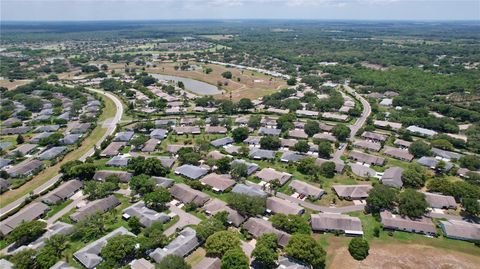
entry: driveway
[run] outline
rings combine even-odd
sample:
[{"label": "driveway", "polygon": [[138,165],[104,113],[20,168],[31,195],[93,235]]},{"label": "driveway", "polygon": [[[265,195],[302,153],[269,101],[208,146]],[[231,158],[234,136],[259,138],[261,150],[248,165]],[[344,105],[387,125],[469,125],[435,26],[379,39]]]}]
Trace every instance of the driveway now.
[{"label": "driveway", "polygon": [[176,206],[172,205],[168,205],[171,212],[176,214],[179,216],[179,220],[172,226],[170,227],[166,230],[164,232],[165,235],[169,236],[175,233],[177,228],[182,228],[188,225],[194,225],[199,224],[201,220],[197,217],[184,211]]}]

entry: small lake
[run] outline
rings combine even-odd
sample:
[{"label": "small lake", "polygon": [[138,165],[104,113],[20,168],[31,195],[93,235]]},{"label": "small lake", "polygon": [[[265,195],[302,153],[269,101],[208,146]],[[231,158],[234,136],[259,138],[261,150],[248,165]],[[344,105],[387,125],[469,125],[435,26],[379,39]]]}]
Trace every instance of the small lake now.
[{"label": "small lake", "polygon": [[188,78],[181,77],[168,75],[158,74],[150,74],[155,78],[156,78],[160,80],[175,81],[175,82],[182,81],[185,86],[186,89],[194,93],[202,95],[214,95],[219,94],[222,92],[217,88],[219,87],[204,82]]}]

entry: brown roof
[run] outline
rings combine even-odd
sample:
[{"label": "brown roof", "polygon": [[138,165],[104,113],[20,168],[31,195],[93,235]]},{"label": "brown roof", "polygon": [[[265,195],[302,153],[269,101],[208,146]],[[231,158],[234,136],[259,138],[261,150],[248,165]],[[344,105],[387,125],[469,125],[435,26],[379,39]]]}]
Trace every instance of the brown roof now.
[{"label": "brown roof", "polygon": [[108,196],[108,197],[90,202],[85,206],[79,209],[74,213],[70,215],[70,219],[76,222],[80,221],[96,213],[104,213],[108,211],[109,210],[114,208],[120,204],[120,201],[113,195]]},{"label": "brown roof", "polygon": [[433,208],[456,208],[457,206],[456,202],[453,196],[450,196],[432,193],[426,192],[424,192],[427,203]]},{"label": "brown roof", "polygon": [[349,158],[352,159],[353,159],[359,162],[366,163],[373,165],[382,165],[385,163],[385,159],[384,158],[368,154],[357,151],[351,151],[349,154]]},{"label": "brown roof", "polygon": [[268,182],[278,179],[281,185],[285,184],[292,176],[291,174],[283,172],[276,171],[275,169],[271,168],[263,168],[263,169],[255,174],[256,176],[257,177],[263,181]]},{"label": "brown roof", "polygon": [[413,160],[414,156],[411,154],[406,150],[401,149],[387,146],[385,146],[384,154],[393,158],[399,159],[400,160],[407,161],[409,162]]},{"label": "brown roof", "polygon": [[199,263],[192,267],[192,269],[220,269],[221,267],[221,260],[218,258],[204,257]]},{"label": "brown roof", "polygon": [[365,140],[358,140],[360,141],[355,141],[353,144],[354,147],[356,147],[364,149],[379,152],[382,146],[380,145],[382,144],[370,142]]},{"label": "brown roof", "polygon": [[289,240],[290,236],[290,235],[284,232],[274,228],[270,222],[266,220],[259,218],[250,218],[244,223],[243,227],[251,234],[255,237],[258,238],[262,235],[266,233],[275,233],[277,236],[279,245],[282,246],[286,246]]},{"label": "brown roof", "polygon": [[225,134],[227,133],[227,129],[225,127],[219,126],[207,126],[205,129],[205,133],[215,134],[213,133],[220,134]]},{"label": "brown roof", "polygon": [[340,231],[344,232],[348,234],[356,234],[360,235],[363,234],[362,225],[361,220],[357,217],[353,217],[345,215],[329,213],[320,213],[318,214],[311,215],[311,225],[313,230],[320,231]]},{"label": "brown roof", "polygon": [[118,155],[121,148],[125,146],[126,146],[126,142],[111,142],[101,153],[100,155],[103,156],[114,156]]},{"label": "brown roof", "polygon": [[197,205],[197,206],[201,206],[205,204],[210,198],[208,195],[200,191],[196,190],[195,190],[184,184],[178,183],[180,184],[175,184],[170,190],[171,193],[173,197],[177,199],[186,204],[191,203],[193,203]]},{"label": "brown roof", "polygon": [[154,138],[150,138],[150,139],[146,141],[142,149],[142,152],[151,152],[155,151],[156,146],[158,145],[160,141],[159,140]]},{"label": "brown roof", "polygon": [[364,132],[363,132],[361,136],[367,139],[375,140],[378,141],[385,141],[387,140],[387,136],[385,135],[373,132],[366,131]]},{"label": "brown roof", "polygon": [[293,129],[295,130],[290,130],[288,134],[290,137],[306,139],[308,138],[308,136],[305,132],[304,130],[300,129]]},{"label": "brown roof", "polygon": [[339,197],[341,197],[349,199],[359,199],[368,197],[368,191],[372,189],[372,185],[369,185],[365,184],[363,185],[333,185],[332,187],[335,191]]},{"label": "brown roof", "polygon": [[227,203],[221,200],[215,198],[206,203],[203,208],[206,212],[207,213],[211,215],[214,215],[220,212],[224,211],[228,212],[228,221],[237,227],[241,225],[245,220],[246,218],[244,217],[235,210],[227,206]]},{"label": "brown roof", "polygon": [[435,234],[436,230],[435,226],[431,220],[431,219],[423,217],[419,219],[414,220],[407,217],[403,217],[399,215],[394,215],[388,211],[384,211],[380,213],[381,221],[384,227],[384,228],[397,230],[429,234]]},{"label": "brown roof", "polygon": [[279,213],[287,215],[289,214],[298,215],[302,214],[304,211],[304,209],[298,205],[288,201],[282,199],[277,197],[268,197],[266,201],[266,209],[274,213]]},{"label": "brown roof", "polygon": [[235,181],[231,179],[232,178],[228,175],[220,175],[215,173],[211,173],[200,179],[202,183],[212,187],[215,190],[221,191],[222,192],[231,187],[235,184]]},{"label": "brown roof", "polygon": [[298,180],[294,180],[290,183],[289,187],[293,189],[297,192],[314,198],[314,199],[318,199],[319,198],[325,193],[323,189],[317,187],[309,184],[303,181]]}]

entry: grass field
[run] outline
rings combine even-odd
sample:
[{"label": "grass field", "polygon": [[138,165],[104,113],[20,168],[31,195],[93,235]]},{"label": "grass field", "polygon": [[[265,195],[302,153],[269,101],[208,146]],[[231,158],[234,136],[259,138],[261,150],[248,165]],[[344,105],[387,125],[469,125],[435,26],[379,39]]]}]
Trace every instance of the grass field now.
[{"label": "grass field", "polygon": [[[77,160],[92,148],[100,140],[107,130],[106,128],[102,128],[100,123],[91,133],[82,143],[80,147],[69,153],[58,163],[43,170],[31,180],[22,186],[14,190],[11,190],[1,195],[1,201],[0,208],[5,206],[14,201],[31,192],[55,176],[59,174],[60,166],[64,163],[73,160]],[[115,107],[114,102],[100,94],[100,96],[105,102],[105,107],[102,114],[98,120],[102,120],[113,117],[115,114]]]},{"label": "grass field", "polygon": [[222,89],[226,91],[226,93],[215,96],[216,98],[223,99],[230,98],[230,92],[233,100],[238,100],[242,98],[246,98],[255,99],[272,93],[286,86],[286,82],[282,79],[269,76],[260,73],[232,68],[228,68],[223,66],[211,64],[206,64],[193,62],[190,64],[194,64],[207,67],[213,70],[211,73],[207,74],[200,68],[196,70],[188,71],[175,70],[174,67],[179,64],[175,63],[160,63],[154,68],[147,68],[147,72],[171,75],[190,78],[205,82],[216,86],[218,82],[226,80],[220,75],[224,72],[229,71],[234,75],[232,79],[228,80],[228,85],[221,86]]}]

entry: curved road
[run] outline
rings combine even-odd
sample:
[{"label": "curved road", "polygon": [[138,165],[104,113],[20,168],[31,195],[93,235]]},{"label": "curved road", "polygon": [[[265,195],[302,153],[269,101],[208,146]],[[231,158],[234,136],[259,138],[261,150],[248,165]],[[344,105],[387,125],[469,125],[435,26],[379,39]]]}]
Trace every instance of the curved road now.
[{"label": "curved road", "polygon": [[[355,123],[355,124],[349,126],[351,131],[351,133],[349,139],[352,141],[358,131],[365,123],[368,117],[370,116],[371,112],[371,107],[368,101],[362,96],[353,90],[350,86],[346,85],[343,85],[344,89],[350,94],[360,101],[363,107],[363,109],[360,119],[359,117]],[[333,155],[333,160],[337,161],[341,161],[340,157],[344,154],[346,147],[346,143],[342,143],[340,149],[337,149]]]},{"label": "curved road", "polygon": [[[105,120],[102,125],[103,128],[107,128],[107,130],[101,138],[101,139],[97,141],[96,146],[100,147],[101,143],[110,135],[112,135],[115,131],[117,123],[119,123],[123,114],[123,107],[122,103],[119,98],[111,93],[96,89],[90,88],[85,88],[88,90],[96,93],[101,94],[113,101],[116,107],[116,113],[114,117]],[[2,217],[6,214],[15,209],[23,203],[30,195],[28,194],[23,196],[15,201],[5,206],[0,209],[0,217]],[[32,192],[35,194],[39,194],[46,190],[60,180],[62,174],[58,174],[37,188]],[[92,148],[79,158],[79,160],[83,161],[94,153],[94,149]],[[67,85],[63,85],[72,88],[75,86]]]}]

